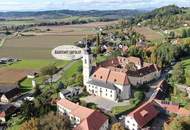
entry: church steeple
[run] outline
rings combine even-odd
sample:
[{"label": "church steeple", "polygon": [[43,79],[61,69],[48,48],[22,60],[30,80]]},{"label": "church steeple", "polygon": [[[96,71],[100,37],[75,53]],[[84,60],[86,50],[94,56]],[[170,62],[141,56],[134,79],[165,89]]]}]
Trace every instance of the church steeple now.
[{"label": "church steeple", "polygon": [[91,72],[92,68],[92,59],[91,50],[87,43],[86,44],[86,45],[84,49],[83,60],[83,82],[85,86],[86,84],[90,79]]}]

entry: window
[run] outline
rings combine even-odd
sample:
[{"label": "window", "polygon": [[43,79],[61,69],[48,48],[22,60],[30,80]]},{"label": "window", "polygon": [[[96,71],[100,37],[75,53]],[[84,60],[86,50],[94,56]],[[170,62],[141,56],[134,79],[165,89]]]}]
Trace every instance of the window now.
[{"label": "window", "polygon": [[110,90],[110,93],[112,93],[112,90]]},{"label": "window", "polygon": [[106,95],[107,97],[107,92]]},{"label": "window", "polygon": [[107,93],[107,88],[106,91]]},{"label": "window", "polygon": [[96,77],[96,75],[93,76]]},{"label": "window", "polygon": [[112,97],[112,95],[109,96]]},{"label": "window", "polygon": [[102,79],[102,76],[100,76],[100,79]]},{"label": "window", "polygon": [[118,80],[114,79],[114,83],[115,82]]},{"label": "window", "polygon": [[85,58],[85,64],[87,64],[87,60]]}]

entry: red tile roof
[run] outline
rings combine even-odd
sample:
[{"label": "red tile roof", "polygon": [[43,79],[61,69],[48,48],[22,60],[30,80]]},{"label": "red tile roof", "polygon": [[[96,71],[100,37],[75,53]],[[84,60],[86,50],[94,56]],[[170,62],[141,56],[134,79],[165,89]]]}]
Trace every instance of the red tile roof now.
[{"label": "red tile roof", "polygon": [[159,111],[157,110],[152,102],[147,102],[145,103],[130,113],[129,112],[128,116],[132,116],[135,120],[139,126],[141,128],[142,128],[153,119],[159,114]]},{"label": "red tile roof", "polygon": [[100,80],[106,82],[118,84],[123,85],[128,85],[129,83],[128,77],[126,72],[124,72],[112,69],[100,67],[101,68],[98,68],[92,76],[92,79],[96,80]]},{"label": "red tile roof", "polygon": [[166,101],[162,100],[154,100],[155,102],[156,103],[165,110],[171,112],[171,113],[175,113],[182,116],[190,116],[190,111],[184,108],[180,107],[180,105],[176,103]]},{"label": "red tile roof", "polygon": [[76,130],[97,130],[109,119],[106,116],[99,112],[95,110],[84,107],[69,101],[70,100],[64,99],[62,99],[58,101],[57,104],[66,108],[70,110],[71,110],[71,114],[75,116],[80,118],[81,122],[76,128],[73,129]]}]

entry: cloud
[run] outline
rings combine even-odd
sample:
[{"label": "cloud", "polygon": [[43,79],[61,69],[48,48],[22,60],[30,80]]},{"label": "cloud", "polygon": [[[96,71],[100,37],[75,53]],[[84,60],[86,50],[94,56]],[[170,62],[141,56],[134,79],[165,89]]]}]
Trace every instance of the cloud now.
[{"label": "cloud", "polygon": [[88,10],[97,9],[101,10],[118,9],[146,9],[159,7],[171,4],[175,4],[179,6],[190,6],[190,4],[189,0],[26,0],[1,0],[0,3],[0,10],[6,11],[10,11],[14,10],[18,11],[19,10],[39,10],[58,9],[65,9],[84,10]]}]

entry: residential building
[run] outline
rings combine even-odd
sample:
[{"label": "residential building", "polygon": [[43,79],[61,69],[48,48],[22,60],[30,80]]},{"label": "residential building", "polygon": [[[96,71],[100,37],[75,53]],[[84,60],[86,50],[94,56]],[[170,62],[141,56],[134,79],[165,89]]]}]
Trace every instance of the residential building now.
[{"label": "residential building", "polygon": [[176,103],[166,101],[162,100],[153,99],[146,102],[142,105],[130,113],[125,117],[125,127],[130,130],[139,130],[149,128],[150,122],[154,120],[158,115],[159,114],[164,114],[169,115],[170,113],[174,113],[181,116],[190,116],[190,111],[184,108],[180,107],[180,105]]},{"label": "residential building", "polygon": [[6,122],[7,118],[16,111],[16,107],[10,104],[1,104],[0,107],[0,119],[1,123],[2,123]]},{"label": "residential building", "polygon": [[68,87],[68,88],[63,90],[60,92],[59,93],[60,98],[62,99],[67,98],[65,99],[70,99],[72,97],[77,96],[82,93],[82,89],[79,87]]},{"label": "residential building", "polygon": [[149,100],[157,99],[162,100],[163,100],[168,96],[169,90],[167,82],[165,80],[161,80],[163,81],[160,81],[158,85],[157,85],[155,90],[153,94],[151,96]]},{"label": "residential building", "polygon": [[144,129],[148,123],[154,119],[159,113],[159,112],[155,107],[152,102],[146,102],[135,110],[128,114],[125,118],[125,127],[130,130],[137,130]]},{"label": "residential building", "polygon": [[19,96],[21,93],[19,88],[18,85],[14,84],[13,85],[1,84],[0,87],[0,101],[4,103],[9,103],[10,102]]},{"label": "residential building", "polygon": [[62,99],[57,102],[58,111],[61,115],[62,114],[69,116],[69,118],[74,127],[73,130],[107,130],[108,128],[108,118],[103,114],[95,110],[84,107],[74,103],[66,99]]}]

